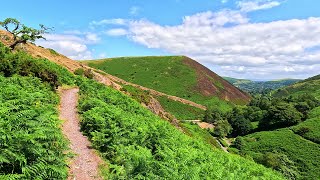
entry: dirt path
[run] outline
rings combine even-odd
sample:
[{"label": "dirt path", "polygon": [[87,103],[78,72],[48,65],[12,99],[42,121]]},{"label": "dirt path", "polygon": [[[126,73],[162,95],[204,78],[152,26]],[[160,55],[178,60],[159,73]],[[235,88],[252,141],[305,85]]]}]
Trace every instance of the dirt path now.
[{"label": "dirt path", "polygon": [[92,149],[90,149],[90,143],[85,135],[84,137],[80,131],[79,120],[77,114],[77,109],[76,109],[78,98],[78,94],[77,94],[79,90],[76,88],[72,88],[74,89],[62,90],[61,92],[60,119],[65,120],[62,129],[65,136],[69,139],[70,143],[70,148],[76,155],[72,161],[70,165],[69,175],[68,180],[85,180],[102,179],[98,177],[98,167],[102,162],[99,156],[96,155]]},{"label": "dirt path", "polygon": [[214,137],[224,152],[229,153],[226,147],[224,147],[216,137]]}]

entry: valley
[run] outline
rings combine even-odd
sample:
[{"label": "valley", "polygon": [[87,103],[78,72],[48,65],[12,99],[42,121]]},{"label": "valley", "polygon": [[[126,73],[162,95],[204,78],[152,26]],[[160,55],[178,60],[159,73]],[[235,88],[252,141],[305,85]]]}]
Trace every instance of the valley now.
[{"label": "valley", "polygon": [[[188,28],[208,21],[194,21],[187,15],[183,20],[183,25],[176,27],[156,25],[146,20],[136,21],[117,19],[90,23],[89,32],[65,31],[58,35],[53,33],[51,28],[40,24],[38,29],[28,26],[13,18],[8,18],[0,21],[0,98],[0,179],[8,180],[55,179],[61,180],[126,179],[248,179],[279,180],[283,179],[306,180],[320,179],[320,75],[300,79],[296,78],[267,81],[257,81],[221,76],[216,73],[237,74],[244,78],[266,59],[239,55],[239,61],[232,61],[220,52],[228,53],[226,45],[213,52],[208,48],[189,57],[185,55],[167,55],[154,51],[154,55],[105,58],[104,54],[96,55],[102,49],[88,49],[101,40],[97,34],[90,33],[99,26],[120,25],[127,29],[99,32],[114,38],[125,36],[136,43],[148,43],[151,38],[154,43],[147,48],[161,47],[149,36],[146,40],[130,31],[146,30],[153,33],[166,29],[167,33],[163,33],[161,40],[175,36],[166,34],[173,30]],[[275,73],[286,73],[290,75],[302,71],[303,68],[289,67],[288,61],[284,69],[275,69]],[[142,23],[157,27],[152,30],[133,27]],[[268,67],[260,71],[255,71],[250,77],[268,74]],[[210,22],[208,27],[202,29],[207,31],[219,27]],[[241,13],[236,18],[250,11],[240,8]],[[172,47],[188,47],[189,42]],[[220,28],[229,30],[229,22]],[[271,64],[276,62],[274,56],[268,55],[272,60]],[[310,71],[316,69],[315,65],[306,69]],[[78,54],[70,55],[75,48]],[[211,51],[210,56],[201,54]],[[201,37],[199,32],[195,32],[197,38]],[[217,63],[206,66],[209,61]],[[203,37],[201,43],[209,41]],[[244,48],[232,47],[238,51]],[[191,44],[194,37],[189,39]],[[209,56],[218,58],[213,60]]]}]

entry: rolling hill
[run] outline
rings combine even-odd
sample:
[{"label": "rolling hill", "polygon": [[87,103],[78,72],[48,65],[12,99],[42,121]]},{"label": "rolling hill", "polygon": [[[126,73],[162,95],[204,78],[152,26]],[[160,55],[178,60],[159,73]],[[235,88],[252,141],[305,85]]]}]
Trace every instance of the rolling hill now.
[{"label": "rolling hill", "polygon": [[246,93],[238,89],[210,70],[199,63],[185,56],[161,56],[155,57],[152,56],[148,57],[130,57],[114,58],[99,60],[95,60],[85,61],[85,63],[92,67],[99,69],[130,82],[142,85],[170,95],[181,97],[204,105],[208,105],[217,101],[229,101],[235,103],[245,104],[250,100],[250,96]]},{"label": "rolling hill", "polygon": [[[1,86],[0,97],[1,102],[0,113],[0,130],[1,134],[0,153],[0,179],[33,179],[37,177],[41,179],[67,179],[67,142],[63,136],[60,128],[61,124],[58,115],[59,94],[56,90],[57,85],[66,87],[75,86],[79,87],[79,102],[78,109],[81,120],[81,130],[91,141],[92,145],[108,163],[108,167],[101,169],[106,179],[202,179],[206,178],[217,179],[251,178],[256,179],[284,179],[280,174],[244,158],[226,153],[211,146],[205,142],[182,133],[168,122],[152,113],[135,100],[118,90],[117,85],[105,76],[91,72],[92,76],[85,77],[81,75],[74,75],[72,72],[80,68],[88,69],[76,62],[49,50],[30,44],[21,47],[21,51],[13,53],[0,42],[0,82]],[[49,60],[38,57],[47,56]],[[31,53],[33,57],[23,52]],[[98,82],[89,78],[95,78]]]},{"label": "rolling hill", "polygon": [[318,76],[311,77],[300,82],[298,82],[292,85],[276,90],[273,94],[273,96],[278,97],[292,95],[307,94],[311,94],[319,98],[320,98],[320,75],[316,75]]},{"label": "rolling hill", "polygon": [[235,86],[244,91],[253,94],[265,94],[277,89],[287,86],[291,85],[302,80],[296,79],[283,79],[268,81],[253,81],[245,79],[239,79],[228,77],[222,77],[225,79]]}]

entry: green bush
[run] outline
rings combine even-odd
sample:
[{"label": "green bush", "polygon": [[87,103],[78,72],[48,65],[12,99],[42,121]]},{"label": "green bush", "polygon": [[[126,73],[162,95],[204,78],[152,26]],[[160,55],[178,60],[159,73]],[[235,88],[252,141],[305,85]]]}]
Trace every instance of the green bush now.
[{"label": "green bush", "polygon": [[75,70],[74,73],[76,75],[84,76],[84,72],[85,72],[83,68],[79,68]]},{"label": "green bush", "polygon": [[23,76],[31,76],[40,78],[44,82],[49,83],[52,88],[56,88],[63,83],[68,84],[73,84],[73,78],[69,72],[65,69],[45,59],[37,59],[32,57],[24,52],[19,52],[13,53],[6,47],[0,42],[0,73],[6,77],[9,77],[15,74]]},{"label": "green bush", "polygon": [[91,69],[86,69],[86,70],[82,68],[79,68],[75,70],[74,73],[76,75],[82,76],[86,77],[90,79],[93,79],[94,75]]},{"label": "green bush", "polygon": [[59,55],[59,53],[58,53],[54,50],[49,48],[48,50],[49,50],[51,54],[55,55]]}]

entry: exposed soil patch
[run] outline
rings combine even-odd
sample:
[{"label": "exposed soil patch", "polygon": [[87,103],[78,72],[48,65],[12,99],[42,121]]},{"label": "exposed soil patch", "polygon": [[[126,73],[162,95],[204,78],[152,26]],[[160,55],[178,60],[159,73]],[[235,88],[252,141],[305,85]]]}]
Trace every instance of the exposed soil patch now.
[{"label": "exposed soil patch", "polygon": [[248,102],[250,99],[250,95],[246,93],[235,87],[225,80],[207,68],[196,61],[191,59],[187,57],[184,57],[183,62],[185,64],[189,66],[194,69],[195,69],[197,76],[197,84],[195,88],[195,90],[201,93],[202,95],[207,96],[217,96],[221,99],[234,102],[241,101]]},{"label": "exposed soil patch", "polygon": [[78,119],[76,106],[77,106],[78,98],[77,94],[79,90],[76,88],[72,88],[74,89],[62,90],[61,89],[60,119],[64,120],[62,129],[65,136],[69,139],[70,143],[70,148],[76,155],[72,161],[70,165],[69,175],[68,180],[93,180],[101,179],[98,172],[99,166],[102,162],[101,158],[90,148],[90,143],[86,136],[82,135],[80,131],[79,119]]}]

